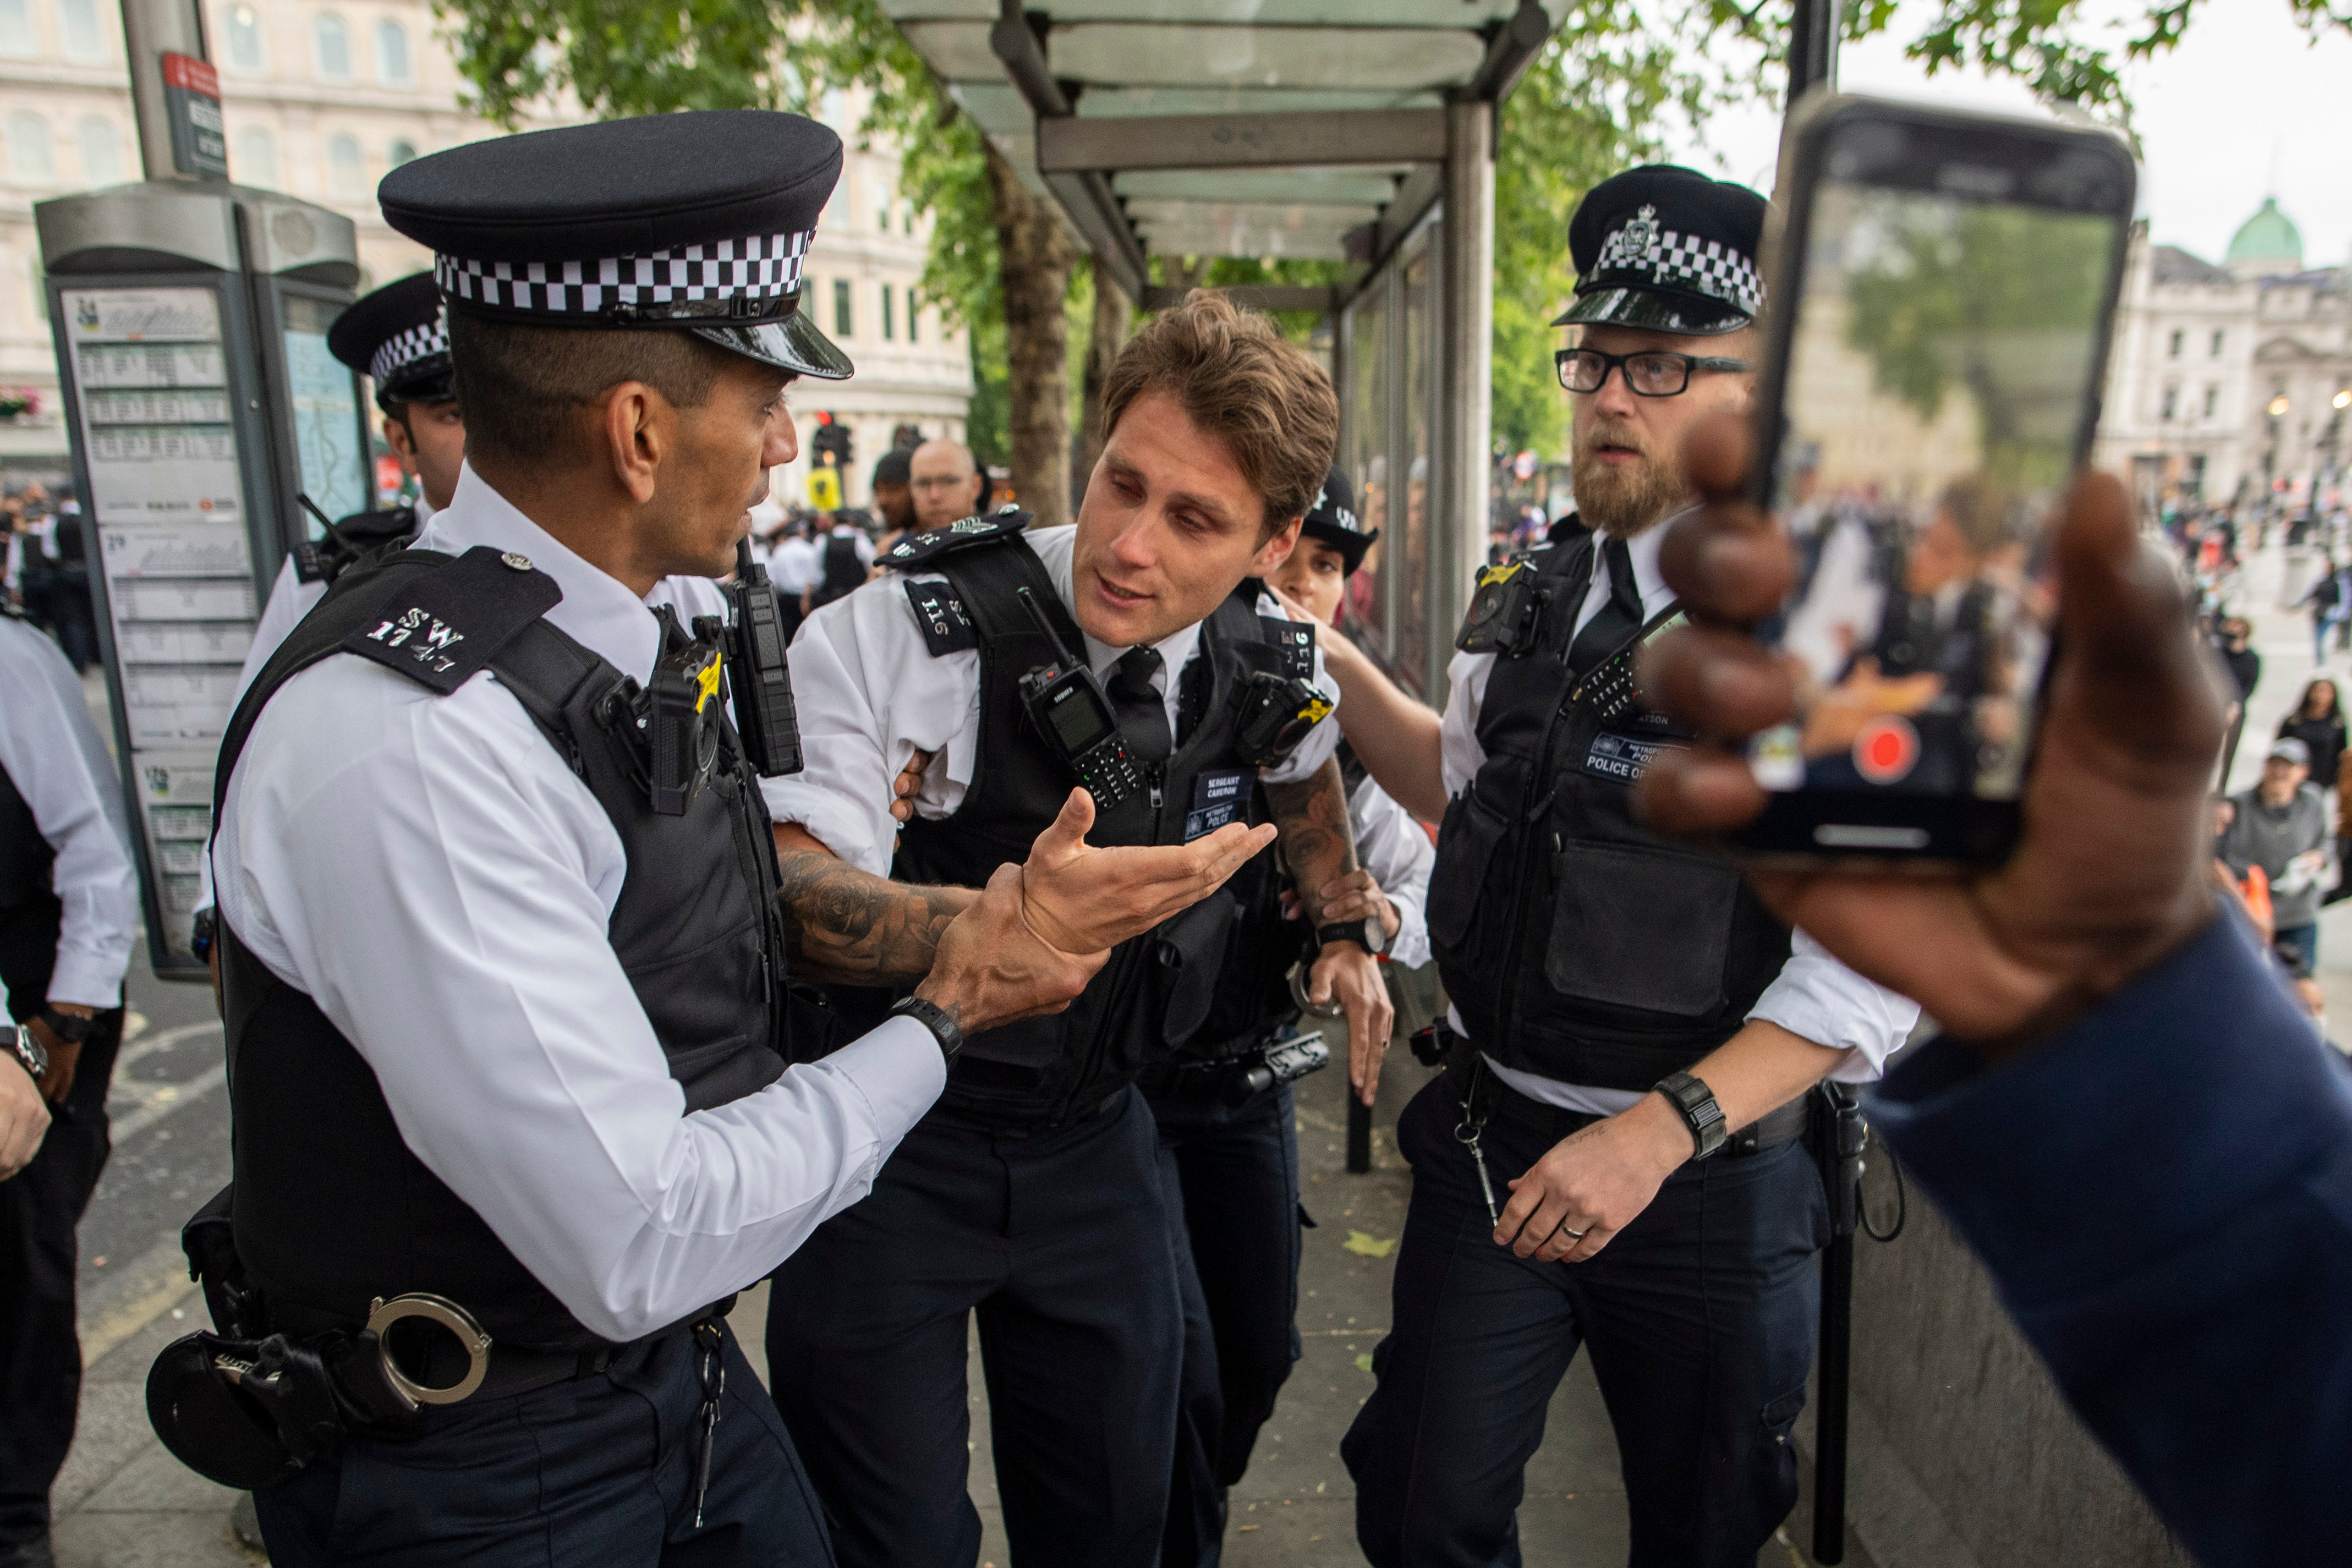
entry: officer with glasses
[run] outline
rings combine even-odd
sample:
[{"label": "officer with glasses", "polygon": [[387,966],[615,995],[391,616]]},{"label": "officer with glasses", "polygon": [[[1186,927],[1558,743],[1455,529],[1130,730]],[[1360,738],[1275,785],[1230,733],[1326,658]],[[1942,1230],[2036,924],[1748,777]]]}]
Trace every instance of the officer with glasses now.
[{"label": "officer with glasses", "polygon": [[1747,407],[1762,291],[1753,262],[1766,206],[1756,193],[1677,167],[1623,173],[1590,192],[1569,227],[1579,279],[1559,377],[1574,399],[1572,472],[1580,523],[1548,550],[1485,572],[1458,643],[1444,718],[1402,694],[1339,638],[1326,647],[1347,737],[1375,779],[1414,815],[1443,820],[1425,914],[1449,997],[1446,1070],[1406,1108],[1397,1138],[1416,1175],[1393,1285],[1392,1329],[1373,1357],[1377,1385],[1341,1447],[1357,1486],[1359,1541],[1374,1565],[1517,1563],[1516,1511],[1551,1396],[1580,1344],[1589,1347],[1623,1464],[1633,1568],[1748,1568],[1797,1498],[1790,1431],[1803,1403],[1820,1305],[1813,1255],[1829,1236],[1823,1189],[1799,1140],[1808,1089],[1825,1077],[1867,1080],[1916,1020],[1915,1005],[1856,975],[1763,908],[1727,860],[1650,831],[1630,805],[1634,780],[1689,737],[1644,700],[1636,658],[1644,641],[1681,617],[1658,563],[1666,523],[1692,504],[1681,439],[1697,417]]}]

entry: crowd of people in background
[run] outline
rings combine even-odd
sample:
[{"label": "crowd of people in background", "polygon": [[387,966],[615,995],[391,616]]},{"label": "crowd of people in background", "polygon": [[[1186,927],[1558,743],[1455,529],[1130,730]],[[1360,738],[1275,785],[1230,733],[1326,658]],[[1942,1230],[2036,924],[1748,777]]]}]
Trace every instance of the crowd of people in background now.
[{"label": "crowd of people in background", "polygon": [[26,618],[53,636],[78,673],[99,661],[100,650],[89,585],[86,548],[79,504],[70,487],[52,490],[37,481],[0,493],[0,593],[24,611]]},{"label": "crowd of people in background", "polygon": [[753,510],[752,552],[767,571],[780,600],[787,637],[816,608],[845,596],[878,572],[877,558],[903,539],[986,512],[998,486],[968,447],[947,438],[932,438],[912,447],[898,446],[877,461],[868,481],[872,506],[812,510],[794,502],[764,501]]},{"label": "crowd of people in background", "polygon": [[[2317,977],[2320,909],[2352,895],[2344,868],[2352,858],[2352,816],[2344,799],[2347,736],[2339,683],[2324,673],[2329,655],[2346,652],[2352,634],[2352,532],[2343,509],[2257,507],[2242,517],[2235,508],[2177,504],[2160,512],[2163,536],[2176,550],[2204,632],[2229,679],[2231,706],[2214,804],[2214,874],[2268,942],[2311,1018],[2325,1033],[2325,999]],[[2276,729],[2263,752],[2260,776],[2250,787],[2231,793],[2228,787],[2263,667],[2240,574],[2245,560],[2276,538],[2285,548],[2279,605],[2309,616],[2316,674]]]}]

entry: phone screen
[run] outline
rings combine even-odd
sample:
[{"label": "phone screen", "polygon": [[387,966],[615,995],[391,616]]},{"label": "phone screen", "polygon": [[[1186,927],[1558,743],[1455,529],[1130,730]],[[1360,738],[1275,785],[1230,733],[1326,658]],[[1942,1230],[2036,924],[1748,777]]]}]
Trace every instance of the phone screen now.
[{"label": "phone screen", "polygon": [[[2088,441],[2122,217],[1998,199],[2002,170],[1947,169],[1942,188],[1895,188],[1843,179],[1833,143],[1801,229],[1803,251],[1789,333],[1773,506],[1798,549],[1799,583],[1784,607],[1780,644],[1801,670],[1799,719],[1752,742],[1751,768],[1768,791],[1820,790],[2013,801],[2020,793],[2056,601],[2046,524]],[[1858,828],[1850,847],[1871,848],[1887,831]],[[1826,826],[1813,835],[1822,847],[1839,848]]]}]

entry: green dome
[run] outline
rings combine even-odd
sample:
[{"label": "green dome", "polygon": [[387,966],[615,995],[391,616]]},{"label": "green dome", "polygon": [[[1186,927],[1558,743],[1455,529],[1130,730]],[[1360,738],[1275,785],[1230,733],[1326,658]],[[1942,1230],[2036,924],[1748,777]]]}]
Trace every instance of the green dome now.
[{"label": "green dome", "polygon": [[2264,271],[2291,272],[2303,269],[2303,244],[2297,226],[2279,209],[2275,197],[2266,197],[2260,210],[2241,226],[2230,244],[2225,259],[2233,268],[2242,264],[2263,263]]}]

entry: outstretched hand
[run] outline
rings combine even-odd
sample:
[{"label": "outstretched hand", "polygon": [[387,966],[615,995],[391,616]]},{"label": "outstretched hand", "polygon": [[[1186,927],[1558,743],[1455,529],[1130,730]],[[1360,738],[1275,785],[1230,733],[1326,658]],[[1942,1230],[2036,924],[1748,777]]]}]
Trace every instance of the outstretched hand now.
[{"label": "outstretched hand", "polygon": [[[2124,488],[2095,473],[2080,479],[2063,503],[2055,541],[2059,594],[2055,661],[2021,809],[2021,839],[2006,864],[1944,881],[1845,871],[1750,870],[1748,879],[1768,904],[1860,973],[1915,999],[1948,1030],[1997,1057],[2031,1044],[2186,941],[2211,916],[2206,788],[2221,738],[2221,701],[2194,641],[2178,584],[2164,563],[2138,542]],[[1779,606],[1794,578],[1787,536],[1743,498],[1750,452],[1744,426],[1728,416],[1695,428],[1685,458],[1705,504],[1673,526],[1661,565],[1694,624],[1661,639],[1644,659],[1643,686],[1663,707],[1708,742],[1660,757],[1637,785],[1637,807],[1662,830],[1695,836],[1719,833],[1751,820],[1767,803],[1741,749],[1746,737],[1791,716],[1795,686],[1788,665],[1748,635],[1747,626]]]},{"label": "outstretched hand", "polygon": [[1101,952],[1149,930],[1213,892],[1276,837],[1276,827],[1234,823],[1183,846],[1093,847],[1084,842],[1096,813],[1089,793],[1074,789],[1055,820],[1036,840],[1022,870],[1025,916],[1032,929],[1056,948],[1076,953]]}]

